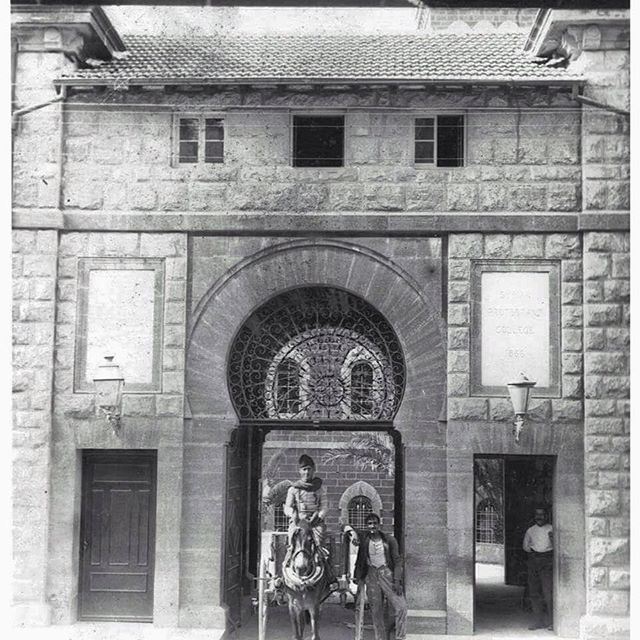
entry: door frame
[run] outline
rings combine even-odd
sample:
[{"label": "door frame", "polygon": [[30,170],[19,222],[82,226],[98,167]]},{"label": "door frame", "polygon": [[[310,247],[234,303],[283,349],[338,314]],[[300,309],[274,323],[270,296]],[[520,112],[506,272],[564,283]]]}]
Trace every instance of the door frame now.
[{"label": "door frame", "polygon": [[[404,500],[405,483],[404,464],[404,445],[401,432],[395,428],[392,421],[334,421],[324,420],[318,421],[290,420],[248,420],[239,422],[236,428],[247,432],[246,442],[248,451],[246,509],[243,563],[243,598],[247,595],[256,577],[260,546],[260,521],[261,515],[260,504],[262,455],[266,435],[272,431],[358,432],[384,432],[391,436],[395,451],[394,499],[394,536],[397,540],[402,554],[404,547],[404,519],[405,515]],[[223,528],[222,560],[223,574],[226,561],[226,528]],[[225,468],[225,496],[228,483],[227,471]],[[228,517],[225,504],[224,521]],[[243,612],[247,611],[249,607],[243,607]]]},{"label": "door frame", "polygon": [[[475,579],[477,520],[475,498],[477,485],[475,467],[477,459],[490,459],[502,461],[502,512],[503,534],[503,556],[504,566],[503,579],[506,580],[507,570],[507,554],[506,507],[507,503],[506,480],[506,464],[509,459],[526,459],[541,458],[551,461],[552,467],[550,479],[552,490],[552,501],[549,520],[553,525],[555,519],[556,507],[555,501],[556,493],[556,478],[557,456],[548,454],[474,454],[473,459],[474,468],[473,473],[474,496],[473,509],[473,562],[474,566],[473,579],[473,591],[474,633],[476,625],[476,577]],[[554,554],[553,561],[554,585],[557,572],[557,561],[556,554]],[[554,596],[553,609],[553,619],[555,619],[556,607],[555,597]]]},{"label": "door frame", "polygon": [[546,455],[556,457],[553,482],[555,569],[554,574],[554,631],[562,637],[578,637],[580,619],[586,610],[585,546],[583,431],[574,423],[556,423],[552,428],[539,424],[535,426],[535,437],[515,444],[510,424],[501,423],[448,422],[447,426],[447,492],[449,496],[447,515],[448,562],[447,567],[447,629],[449,634],[472,635],[474,627],[474,572],[475,552],[473,508],[474,502],[474,456]]},{"label": "door frame", "polygon": [[[158,477],[158,451],[154,449],[86,449],[81,451],[81,484],[80,505],[79,548],[77,616],[77,621],[112,621],[153,622],[155,605],[156,549],[157,499]],[[84,558],[85,550],[82,542],[84,537],[88,514],[86,501],[89,487],[89,462],[93,460],[127,460],[125,459],[143,458],[151,463],[151,472],[152,486],[149,509],[150,519],[149,531],[150,543],[149,547],[151,615],[138,617],[112,615],[84,617],[82,611],[83,600]]]}]

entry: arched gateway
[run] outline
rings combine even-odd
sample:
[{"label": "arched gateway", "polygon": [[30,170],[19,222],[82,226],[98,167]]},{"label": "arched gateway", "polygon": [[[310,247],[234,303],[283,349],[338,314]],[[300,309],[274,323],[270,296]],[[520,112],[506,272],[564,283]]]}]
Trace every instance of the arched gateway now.
[{"label": "arched gateway", "polygon": [[[204,521],[198,511],[183,513],[183,522],[213,542],[217,533],[222,543],[221,555],[212,545],[209,560],[222,578],[220,592],[212,585],[210,602],[223,604],[228,628],[244,622],[242,611],[251,587],[250,575],[255,569],[258,551],[261,456],[265,434],[275,429],[387,430],[397,444],[423,438],[425,428],[437,433],[437,420],[442,407],[445,383],[444,354],[440,315],[415,280],[391,261],[373,251],[344,241],[293,241],[271,247],[239,263],[209,290],[197,307],[187,353],[187,394],[192,415],[192,428],[184,433],[192,442],[184,461],[190,456],[205,465],[204,455],[217,472],[211,478],[210,492],[223,493],[221,518]],[[399,492],[405,484],[402,450],[396,447],[395,470]],[[396,499],[395,525],[397,534],[407,519],[402,512],[402,499]],[[217,611],[203,602],[198,611],[199,619],[221,617]],[[216,442],[228,442],[224,456],[217,458]],[[213,443],[205,454],[197,448],[201,442]],[[224,486],[216,479],[224,468]],[[193,490],[206,494],[206,487],[199,486]]]}]

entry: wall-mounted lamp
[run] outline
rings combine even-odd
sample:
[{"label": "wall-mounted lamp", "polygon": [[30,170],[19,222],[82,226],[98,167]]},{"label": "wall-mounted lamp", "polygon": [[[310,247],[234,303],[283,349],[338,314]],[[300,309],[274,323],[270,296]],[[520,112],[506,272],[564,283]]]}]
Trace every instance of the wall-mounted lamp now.
[{"label": "wall-mounted lamp", "polygon": [[513,407],[515,418],[513,431],[515,438],[515,442],[519,444],[521,431],[524,427],[524,423],[531,389],[536,385],[536,382],[529,380],[525,374],[521,372],[518,380],[506,384],[507,386]]},{"label": "wall-mounted lamp", "polygon": [[95,387],[97,412],[105,417],[113,429],[114,435],[119,432],[121,424],[121,417],[122,395],[124,384],[124,377],[121,372],[119,367],[114,361],[114,356],[105,356],[104,361],[99,367],[96,375],[93,380]]}]

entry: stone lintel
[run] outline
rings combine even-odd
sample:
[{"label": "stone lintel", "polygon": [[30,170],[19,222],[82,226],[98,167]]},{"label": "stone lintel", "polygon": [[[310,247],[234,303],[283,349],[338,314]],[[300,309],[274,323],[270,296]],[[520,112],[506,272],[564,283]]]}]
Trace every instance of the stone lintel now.
[{"label": "stone lintel", "polygon": [[416,236],[454,232],[509,232],[513,233],[526,232],[550,233],[595,230],[627,230],[631,227],[629,212],[598,212],[565,214],[543,213],[513,213],[483,214],[474,212],[393,214],[372,212],[344,212],[298,213],[257,211],[201,213],[180,212],[80,211],[49,209],[13,209],[13,228],[50,229],[81,231],[193,232],[198,233],[287,235],[322,234],[353,234],[367,236],[412,235]]}]

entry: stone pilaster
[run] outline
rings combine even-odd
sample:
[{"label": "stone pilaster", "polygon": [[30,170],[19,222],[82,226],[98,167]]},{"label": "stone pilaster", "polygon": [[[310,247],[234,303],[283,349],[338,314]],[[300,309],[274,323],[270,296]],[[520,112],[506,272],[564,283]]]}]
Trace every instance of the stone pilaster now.
[{"label": "stone pilaster", "polygon": [[587,545],[587,614],[581,621],[581,638],[588,640],[629,638],[629,603],[630,487],[629,458],[630,442],[629,393],[629,297],[630,293],[629,250],[629,233],[590,233],[585,235],[584,252],[585,313],[584,320],[585,342],[585,490]]},{"label": "stone pilaster", "polygon": [[57,253],[57,231],[13,231],[13,432],[13,607],[14,623],[19,626],[49,625],[50,613],[45,592],[47,563],[52,406],[51,402],[54,356],[54,332]]},{"label": "stone pilaster", "polygon": [[[585,210],[628,210],[630,206],[630,160],[629,115],[586,106],[583,110],[582,144],[583,154],[583,201]],[[584,90],[586,97],[623,110],[629,110],[629,67],[630,57],[628,23],[603,27],[592,25],[574,34],[582,43],[582,52],[572,66],[589,78]]]}]

